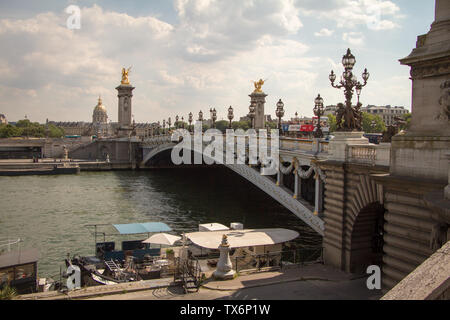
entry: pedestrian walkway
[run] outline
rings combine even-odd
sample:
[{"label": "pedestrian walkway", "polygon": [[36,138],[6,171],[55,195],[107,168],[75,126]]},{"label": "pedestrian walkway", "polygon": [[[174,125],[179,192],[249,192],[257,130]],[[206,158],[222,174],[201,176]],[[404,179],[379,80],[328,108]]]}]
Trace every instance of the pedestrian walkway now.
[{"label": "pedestrian walkway", "polygon": [[110,295],[154,289],[164,288],[176,285],[173,281],[173,278],[164,278],[160,279],[147,280],[110,285],[102,285],[83,288],[65,293],[61,293],[57,291],[53,291],[22,295],[17,298],[19,300],[60,300],[81,299],[104,295]]},{"label": "pedestrian walkway", "polygon": [[[278,271],[258,272],[240,275],[232,280],[219,281],[212,278],[205,280],[202,284],[202,288],[219,291],[235,291],[239,290],[300,281],[327,281],[339,283],[350,283],[351,280],[363,277],[347,273],[332,267],[317,263],[304,266],[296,266]],[[19,296],[18,299],[25,300],[54,300],[77,299],[85,299],[104,296],[109,299],[116,299],[117,295],[128,294],[134,292],[142,292],[143,295],[150,290],[165,288],[179,285],[173,282],[173,278],[165,278],[163,279],[157,279],[111,285],[89,287],[65,293],[55,291],[31,294]],[[195,296],[186,295],[187,298]]]},{"label": "pedestrian walkway", "polygon": [[349,281],[356,278],[357,276],[347,273],[332,267],[321,264],[312,264],[305,266],[296,266],[291,268],[278,271],[268,272],[260,272],[242,275],[239,276],[232,280],[223,281],[211,279],[205,281],[201,286],[205,288],[215,290],[221,290],[225,291],[230,290],[237,290],[245,288],[250,288],[269,285],[295,281],[308,280],[339,281]]}]

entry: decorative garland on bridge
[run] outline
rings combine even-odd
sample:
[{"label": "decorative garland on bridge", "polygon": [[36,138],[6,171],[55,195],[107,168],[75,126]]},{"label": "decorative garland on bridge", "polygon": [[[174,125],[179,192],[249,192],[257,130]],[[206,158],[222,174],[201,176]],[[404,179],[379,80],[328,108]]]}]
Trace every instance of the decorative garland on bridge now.
[{"label": "decorative garland on bridge", "polygon": [[285,175],[290,173],[293,169],[294,165],[292,162],[288,167],[284,167],[281,161],[280,160],[279,168],[281,172],[281,173],[285,174]]}]

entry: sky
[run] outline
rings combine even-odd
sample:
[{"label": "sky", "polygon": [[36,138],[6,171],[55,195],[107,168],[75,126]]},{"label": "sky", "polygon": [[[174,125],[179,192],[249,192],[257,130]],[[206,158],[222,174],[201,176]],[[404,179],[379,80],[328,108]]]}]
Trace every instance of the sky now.
[{"label": "sky", "polygon": [[[109,121],[118,121],[117,94],[116,87],[120,84],[122,67],[132,67],[128,77],[134,87],[132,112],[136,123],[154,122],[177,116],[186,118],[191,111],[197,119],[200,109],[208,119],[210,107],[217,110],[218,120],[225,119],[230,105],[234,108],[235,120],[247,114],[254,81],[267,78],[262,88],[267,95],[265,112],[275,118],[276,103],[280,98],[284,102],[285,118],[313,115],[314,97],[320,93],[326,106],[344,101],[343,91],[331,87],[328,76],[332,69],[339,75],[343,72],[341,60],[347,49],[351,49],[356,58],[355,73],[360,80],[364,68],[368,69],[370,78],[360,97],[363,104],[411,107],[411,84],[408,66],[401,65],[398,60],[407,56],[415,46],[417,36],[428,32],[434,19],[434,0],[153,0],[78,0],[18,0],[12,1],[0,0],[0,112],[11,122],[26,117],[32,121],[92,121],[92,113],[100,94],[107,109]],[[65,9],[70,6],[80,7],[80,29],[68,29],[67,22],[72,16]]]}]

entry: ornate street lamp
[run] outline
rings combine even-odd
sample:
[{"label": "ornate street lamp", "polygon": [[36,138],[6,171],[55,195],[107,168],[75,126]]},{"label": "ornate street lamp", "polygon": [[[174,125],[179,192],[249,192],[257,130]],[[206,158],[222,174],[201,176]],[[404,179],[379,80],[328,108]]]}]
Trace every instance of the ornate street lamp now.
[{"label": "ornate street lamp", "polygon": [[203,113],[201,110],[199,113],[199,117],[198,121],[203,121]]},{"label": "ornate street lamp", "polygon": [[277,106],[276,113],[277,118],[278,116],[278,126],[280,137],[282,134],[281,119],[284,115],[285,111],[284,110],[284,104],[280,98],[279,100],[276,106]]},{"label": "ornate street lamp", "polygon": [[[341,103],[337,111],[337,131],[361,131],[361,122],[362,118],[359,103],[359,98],[362,88],[366,85],[370,75],[365,68],[362,74],[363,83],[359,82],[352,71],[356,61],[355,57],[351,52],[349,48],[342,59],[342,63],[345,69],[340,80],[339,84],[335,85],[336,75],[332,70],[329,77],[332,87],[339,89],[344,88],[344,92],[346,100],[344,107]],[[355,88],[358,99],[358,108],[352,108],[352,99]]]},{"label": "ornate street lamp", "polygon": [[251,128],[254,129],[254,120],[256,113],[256,106],[254,102],[252,102],[249,107],[249,112],[248,117],[250,117],[251,121]]},{"label": "ornate street lamp", "polygon": [[231,105],[228,109],[228,113],[229,125],[230,130],[232,127],[232,121],[234,117],[233,110],[232,106]]},{"label": "ornate street lamp", "polygon": [[182,127],[184,130],[185,127],[184,122],[184,118],[182,115],[181,119],[182,123]]},{"label": "ornate street lamp", "polygon": [[314,137],[317,138],[321,138],[323,137],[323,133],[321,129],[320,118],[324,113],[323,100],[319,93],[315,100],[315,105],[314,110],[313,110],[316,117],[318,118],[317,121],[316,132],[315,130]]},{"label": "ornate street lamp", "polygon": [[210,108],[210,112],[212,121],[212,128],[215,128],[215,122],[217,118],[217,113],[215,107],[214,109]]},{"label": "ornate street lamp", "polygon": [[171,119],[169,116],[168,121],[168,131],[170,134],[171,124]]},{"label": "ornate street lamp", "polygon": [[191,111],[188,115],[189,129],[190,133],[191,131],[191,124],[193,120],[193,115]]},{"label": "ornate street lamp", "polygon": [[166,121],[167,120],[163,119],[163,134],[165,134],[165,131]]},{"label": "ornate street lamp", "polygon": [[179,117],[180,116],[176,115],[175,120],[175,128],[178,129],[179,125]]}]

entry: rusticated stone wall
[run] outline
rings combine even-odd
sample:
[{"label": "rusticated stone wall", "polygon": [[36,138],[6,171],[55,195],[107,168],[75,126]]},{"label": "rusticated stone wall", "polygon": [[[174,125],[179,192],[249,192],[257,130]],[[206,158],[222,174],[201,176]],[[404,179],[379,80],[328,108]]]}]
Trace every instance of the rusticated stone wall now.
[{"label": "rusticated stone wall", "polygon": [[371,176],[373,174],[382,174],[387,172],[389,168],[378,166],[367,166],[330,161],[320,162],[320,167],[326,174],[324,201],[324,219],[325,223],[324,250],[324,257],[325,263],[338,267],[344,271],[358,273],[365,272],[368,265],[375,264],[380,260],[380,254],[372,250],[376,236],[378,222],[384,210],[383,205],[383,194],[382,187],[375,182]]},{"label": "rusticated stone wall", "polygon": [[418,180],[389,176],[380,176],[374,178],[378,181],[383,183],[385,195],[385,204],[386,211],[385,215],[384,236],[382,279],[383,290],[387,290],[393,287],[410,273],[433,253],[431,246],[432,228],[435,223],[432,218],[432,213],[423,200],[423,196],[429,192],[444,187],[444,185],[434,181]]}]

